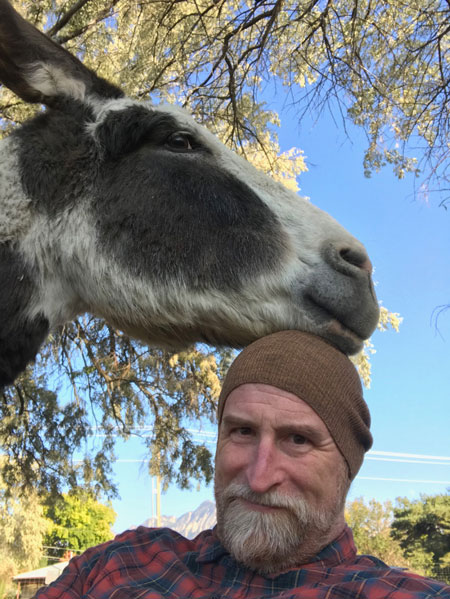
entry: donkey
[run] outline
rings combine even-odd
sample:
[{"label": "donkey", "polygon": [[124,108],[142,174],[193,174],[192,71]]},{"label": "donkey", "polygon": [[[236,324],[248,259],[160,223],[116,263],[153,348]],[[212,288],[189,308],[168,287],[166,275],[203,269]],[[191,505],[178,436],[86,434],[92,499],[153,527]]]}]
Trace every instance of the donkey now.
[{"label": "donkey", "polygon": [[179,107],[157,105],[126,98],[121,90],[86,68],[81,62],[18,15],[6,0],[0,0],[0,81],[26,102],[44,104],[46,110],[16,129],[0,143],[0,386],[10,384],[34,357],[51,329],[86,311],[104,319],[127,334],[152,344],[175,347],[198,341],[240,347],[265,334],[284,329],[301,329],[319,334],[349,354],[356,353],[375,328],[379,312],[371,278],[371,265],[364,247],[328,215],[262,173],[227,148]]}]

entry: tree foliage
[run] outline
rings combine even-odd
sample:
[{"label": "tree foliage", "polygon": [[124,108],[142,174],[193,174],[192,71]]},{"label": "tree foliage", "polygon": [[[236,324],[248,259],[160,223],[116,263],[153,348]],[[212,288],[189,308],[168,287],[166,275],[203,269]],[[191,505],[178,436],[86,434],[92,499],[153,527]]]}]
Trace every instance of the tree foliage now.
[{"label": "tree foliage", "polygon": [[63,556],[65,550],[69,549],[78,552],[107,541],[114,537],[111,528],[116,518],[116,514],[110,505],[106,505],[96,501],[92,494],[83,490],[78,490],[63,495],[55,501],[52,497],[44,507],[45,516],[50,520],[44,539],[44,544],[47,548],[48,555]]},{"label": "tree foliage", "polygon": [[201,345],[176,353],[155,349],[151,350],[115,331],[99,320],[86,317],[66,326],[59,337],[50,339],[33,369],[29,368],[14,385],[4,391],[0,411],[3,415],[0,431],[0,444],[10,459],[4,464],[4,476],[9,485],[32,485],[43,493],[59,494],[64,486],[89,488],[97,497],[103,492],[115,496],[116,490],[111,475],[111,465],[115,458],[114,449],[117,438],[128,439],[132,435],[140,436],[148,451],[152,473],[160,472],[166,484],[172,480],[183,488],[189,487],[190,478],[209,481],[212,477],[211,454],[205,446],[195,443],[187,424],[204,418],[213,420],[221,379],[235,353],[231,350],[218,351]]},{"label": "tree foliage", "polygon": [[[418,172],[417,157],[425,156],[425,191],[441,189],[444,201],[448,192],[450,49],[450,6],[442,0],[303,0],[299,2],[291,0],[155,0],[148,2],[121,0],[83,0],[68,2],[61,0],[22,1],[15,4],[36,24],[45,28],[54,39],[80,55],[105,76],[115,81],[135,97],[152,96],[183,103],[228,142],[245,150],[253,144],[263,149],[271,148],[276,141],[273,129],[267,137],[267,127],[278,124],[278,116],[266,109],[262,100],[268,85],[275,79],[285,86],[300,120],[305,111],[319,112],[327,105],[337,115],[362,127],[368,136],[363,168],[369,174],[389,162],[399,178],[409,171]],[[20,112],[16,100],[10,97],[5,115],[15,121]]]},{"label": "tree foliage", "polygon": [[[448,115],[442,108],[447,92],[448,53],[445,44],[446,6],[427,0],[419,2],[318,1],[154,0],[145,3],[126,0],[13,0],[14,6],[28,19],[102,75],[119,85],[132,97],[181,103],[230,146],[293,190],[298,190],[297,175],[306,169],[301,149],[280,152],[277,135],[279,116],[264,104],[264,92],[276,84],[285,87],[300,115],[308,108],[320,110],[328,104],[367,130],[369,145],[364,163],[367,171],[379,169],[384,160],[393,163],[399,176],[417,166],[404,152],[406,141],[416,134],[428,143],[430,161],[446,156],[445,136]],[[209,481],[212,475],[211,454],[204,446],[195,444],[186,424],[204,418],[213,420],[221,380],[234,353],[226,350],[219,352],[200,345],[177,354],[146,348],[97,320],[84,316],[49,338],[35,365],[0,395],[0,447],[10,459],[4,463],[3,474],[8,487],[31,486],[47,494],[82,485],[98,495],[103,491],[112,496],[116,491],[111,474],[116,438],[126,439],[151,424],[151,434],[142,439],[149,452],[151,472],[160,471],[166,484],[172,480],[185,488],[192,477]],[[34,112],[3,87],[0,91],[1,125],[5,132]],[[369,354],[374,351],[370,343],[356,362],[366,386],[370,380]],[[398,327],[399,317],[383,308],[380,328]],[[433,171],[442,177],[442,168]]]},{"label": "tree foliage", "polygon": [[419,574],[443,580],[450,581],[450,495],[440,494],[431,496],[423,495],[419,500],[411,501],[406,498],[397,498],[395,505],[388,501],[381,503],[373,499],[366,503],[361,497],[347,504],[345,514],[347,522],[352,529],[358,553],[376,556],[391,566],[405,567]]},{"label": "tree foliage", "polygon": [[32,490],[25,493],[20,493],[6,487],[4,482],[0,477],[0,592],[9,586],[12,576],[23,570],[36,568],[42,555],[42,548],[43,536],[47,527],[47,521],[43,514],[43,508],[36,493]]},{"label": "tree foliage", "polygon": [[365,554],[375,556],[382,560],[390,566],[403,567],[408,567],[408,562],[399,543],[390,536],[393,517],[393,506],[391,502],[386,502],[382,503],[372,499],[366,504],[362,498],[358,498],[346,504],[345,515],[347,522],[352,529],[356,546],[359,554]]},{"label": "tree foliage", "polygon": [[436,568],[449,566],[450,560],[450,494],[444,494],[431,496],[423,495],[419,500],[411,501],[405,498],[399,499],[398,504],[394,510],[394,520],[392,526],[392,537],[398,541],[408,559],[414,566],[430,573]]},{"label": "tree foliage", "polygon": [[44,556],[62,557],[66,548],[80,551],[113,538],[111,527],[115,520],[116,514],[110,506],[101,504],[87,491],[81,490],[60,496],[57,500],[49,494],[45,499],[33,490],[10,489],[0,478],[0,596],[11,587],[11,578],[18,573],[40,567]]}]

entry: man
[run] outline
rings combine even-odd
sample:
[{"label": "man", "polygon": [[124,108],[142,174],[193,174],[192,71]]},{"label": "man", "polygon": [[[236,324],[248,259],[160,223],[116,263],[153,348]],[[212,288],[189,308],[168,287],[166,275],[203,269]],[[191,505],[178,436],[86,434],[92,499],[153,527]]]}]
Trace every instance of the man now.
[{"label": "man", "polygon": [[371,447],[370,418],[356,370],[346,356],[318,337],[297,331],[284,331],[261,339],[250,345],[236,358],[225,379],[218,406],[219,434],[216,453],[215,490],[217,509],[217,528],[202,532],[195,540],[187,540],[169,529],[150,529],[143,527],[121,534],[112,541],[86,551],[84,555],[74,558],[58,580],[37,594],[37,599],[158,599],[164,597],[206,599],[232,598],[373,599],[424,599],[434,597],[450,597],[450,586],[387,566],[374,556],[357,556],[351,533],[344,520],[345,498],[350,484],[361,466],[364,454]]}]

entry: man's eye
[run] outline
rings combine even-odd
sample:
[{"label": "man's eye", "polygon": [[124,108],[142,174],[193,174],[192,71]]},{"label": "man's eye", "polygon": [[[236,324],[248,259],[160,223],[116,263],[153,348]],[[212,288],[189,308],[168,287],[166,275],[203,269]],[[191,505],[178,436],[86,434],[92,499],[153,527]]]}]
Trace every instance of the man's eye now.
[{"label": "man's eye", "polygon": [[232,430],[230,433],[236,437],[247,437],[251,435],[253,430],[249,427],[237,427]]},{"label": "man's eye", "polygon": [[190,151],[194,149],[194,142],[193,138],[189,133],[183,132],[172,133],[166,140],[165,145],[172,150],[180,152],[186,152]]},{"label": "man's eye", "polygon": [[302,445],[306,444],[308,440],[303,435],[297,434],[293,434],[292,436],[292,440],[294,444],[298,445]]},{"label": "man's eye", "polygon": [[240,435],[245,436],[251,434],[251,429],[248,427],[240,427],[237,431]]}]

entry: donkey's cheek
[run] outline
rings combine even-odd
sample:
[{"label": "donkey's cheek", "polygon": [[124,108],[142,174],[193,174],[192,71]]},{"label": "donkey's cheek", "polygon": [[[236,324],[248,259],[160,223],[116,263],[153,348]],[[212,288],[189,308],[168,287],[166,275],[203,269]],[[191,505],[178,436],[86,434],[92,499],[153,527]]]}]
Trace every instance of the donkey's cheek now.
[{"label": "donkey's cheek", "polygon": [[257,276],[276,267],[284,253],[283,234],[277,218],[251,189],[232,175],[222,170],[211,157],[179,155],[155,148],[143,150],[105,168],[94,206],[103,217],[96,220],[101,248],[106,248],[122,266],[157,283],[168,283],[173,280],[182,281],[197,288],[238,289],[252,275]]}]

